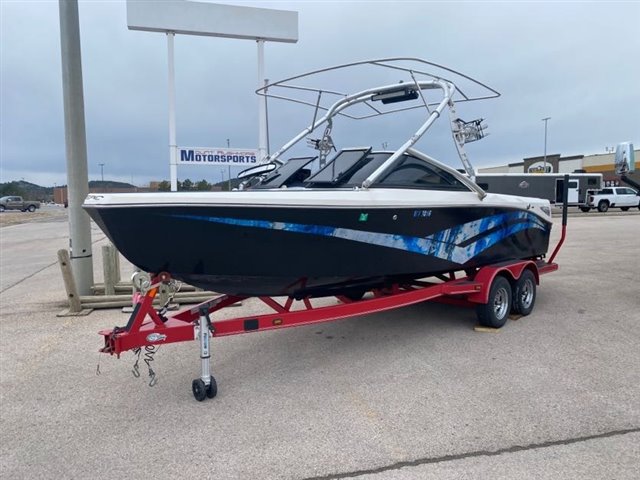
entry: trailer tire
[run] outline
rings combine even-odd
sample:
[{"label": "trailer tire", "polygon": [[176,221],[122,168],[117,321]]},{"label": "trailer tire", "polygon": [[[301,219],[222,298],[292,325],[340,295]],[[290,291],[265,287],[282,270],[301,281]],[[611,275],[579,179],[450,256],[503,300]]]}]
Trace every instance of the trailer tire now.
[{"label": "trailer tire", "polygon": [[630,207],[620,207],[622,211],[628,211]]},{"label": "trailer tire", "polygon": [[[4,205],[0,205],[0,212],[4,212],[5,211],[5,207]],[[640,206],[639,207],[640,209]]]},{"label": "trailer tire", "polygon": [[528,270],[524,270],[520,278],[516,281],[512,300],[513,302],[512,313],[519,314],[525,316],[530,314],[533,310],[536,298],[536,278],[532,271],[527,269]]},{"label": "trailer tire", "polygon": [[592,209],[589,207],[580,207],[580,209],[581,211],[586,213],[590,211]]},{"label": "trailer tire", "polygon": [[207,396],[207,389],[205,384],[203,380],[199,378],[200,379],[194,379],[192,383],[192,390],[194,397],[197,401],[203,401]]},{"label": "trailer tire", "polygon": [[493,281],[490,288],[488,303],[477,305],[476,310],[477,316],[480,324],[487,327],[496,328],[501,328],[506,322],[511,309],[512,299],[512,291],[510,283],[504,276],[496,276]]},{"label": "trailer tire", "polygon": [[609,207],[609,202],[606,200],[601,200],[598,204],[598,211],[603,213],[608,211]]}]

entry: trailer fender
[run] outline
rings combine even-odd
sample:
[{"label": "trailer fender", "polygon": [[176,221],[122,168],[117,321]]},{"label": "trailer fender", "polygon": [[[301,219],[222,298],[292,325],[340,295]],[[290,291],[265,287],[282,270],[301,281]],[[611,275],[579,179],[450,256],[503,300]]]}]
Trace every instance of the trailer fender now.
[{"label": "trailer fender", "polygon": [[501,275],[508,279],[512,285],[519,279],[525,269],[531,270],[535,277],[536,285],[539,285],[539,272],[536,263],[528,260],[501,265],[494,265],[482,267],[475,276],[474,281],[481,283],[482,287],[478,293],[471,294],[467,297],[469,301],[473,303],[486,304],[489,299],[489,294],[492,283],[497,276]]}]

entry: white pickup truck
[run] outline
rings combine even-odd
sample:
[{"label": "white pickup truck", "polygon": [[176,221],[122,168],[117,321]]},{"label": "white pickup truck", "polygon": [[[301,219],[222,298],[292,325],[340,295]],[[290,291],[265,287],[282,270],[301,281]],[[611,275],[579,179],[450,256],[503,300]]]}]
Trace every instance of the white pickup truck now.
[{"label": "white pickup truck", "polygon": [[627,187],[608,187],[600,190],[588,193],[586,208],[582,211],[589,211],[586,209],[597,208],[599,212],[605,212],[610,208],[619,208],[624,211],[634,208],[640,208],[640,197],[634,189]]}]

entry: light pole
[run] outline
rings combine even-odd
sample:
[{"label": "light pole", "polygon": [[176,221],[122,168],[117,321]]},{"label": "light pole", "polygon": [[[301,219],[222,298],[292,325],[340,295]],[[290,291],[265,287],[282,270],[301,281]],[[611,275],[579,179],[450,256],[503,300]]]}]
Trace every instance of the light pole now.
[{"label": "light pole", "polygon": [[541,120],[545,122],[544,147],[544,152],[543,169],[544,173],[548,173],[546,172],[547,164],[547,126],[548,120],[552,117],[546,117]]},{"label": "light pole", "polygon": [[104,182],[104,177],[103,168],[105,164],[103,163],[99,163],[99,165],[101,169],[101,181]]}]

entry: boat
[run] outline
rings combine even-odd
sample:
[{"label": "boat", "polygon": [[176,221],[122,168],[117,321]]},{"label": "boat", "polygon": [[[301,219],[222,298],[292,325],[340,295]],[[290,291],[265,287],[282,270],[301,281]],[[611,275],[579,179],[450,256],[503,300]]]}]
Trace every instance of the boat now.
[{"label": "boat", "polygon": [[[204,289],[237,296],[286,296],[300,298],[338,295],[358,299],[367,291],[462,271],[471,276],[481,266],[519,259],[543,259],[548,249],[552,221],[549,200],[487,193],[474,182],[475,172],[466,154],[465,144],[485,136],[483,119],[466,122],[457,117],[455,104],[497,97],[499,93],[480,82],[451,69],[421,59],[389,58],[352,63],[310,72],[266,85],[256,93],[313,107],[313,121],[263,163],[238,175],[243,182],[238,190],[221,192],[91,193],[82,206],[127,260],[139,269],[156,274],[164,272],[176,279]],[[332,136],[336,117],[363,120],[413,110],[425,112],[419,128],[398,148],[353,147],[336,149]],[[402,76],[400,81],[379,84],[351,94],[333,89],[307,86],[308,78],[365,66],[383,70],[386,78]],[[464,168],[465,174],[417,149],[416,144],[447,109],[453,142]],[[317,151],[311,156],[284,156],[304,139]],[[308,137],[324,125],[320,138]]]}]

